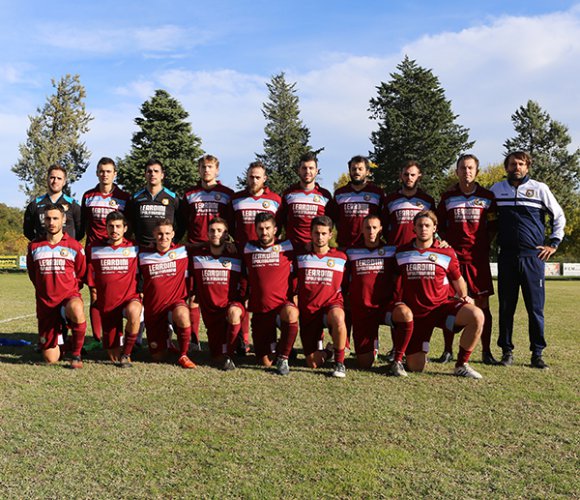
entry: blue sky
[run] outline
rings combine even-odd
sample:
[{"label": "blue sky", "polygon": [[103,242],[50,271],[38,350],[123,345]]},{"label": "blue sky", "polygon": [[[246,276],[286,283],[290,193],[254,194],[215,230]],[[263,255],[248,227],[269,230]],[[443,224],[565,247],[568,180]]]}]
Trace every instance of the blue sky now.
[{"label": "blue sky", "polygon": [[77,196],[96,183],[94,165],[100,156],[124,156],[128,151],[139,106],[158,88],[164,88],[183,103],[204,149],[221,158],[223,183],[233,185],[236,177],[261,149],[264,123],[260,107],[267,97],[266,83],[272,75],[285,70],[288,80],[297,82],[303,121],[310,129],[312,146],[326,148],[320,157],[323,184],[330,189],[352,155],[370,151],[369,134],[377,125],[368,118],[368,103],[380,81],[386,81],[406,53],[439,77],[461,125],[469,128],[475,151],[484,165],[501,161],[503,141],[514,134],[509,116],[529,99],[534,99],[555,118],[568,125],[577,148],[580,140],[580,115],[577,105],[580,76],[580,3],[568,1],[418,1],[414,2],[376,1],[219,1],[209,2],[173,1],[99,1],[21,2],[0,0],[2,15],[0,77],[0,202],[22,207],[26,201],[10,168],[18,160],[18,144],[25,140],[28,118],[52,91],[50,80],[68,73],[78,73],[87,90],[86,108],[94,117],[90,131],[84,138],[92,153],[90,170],[72,187]]}]

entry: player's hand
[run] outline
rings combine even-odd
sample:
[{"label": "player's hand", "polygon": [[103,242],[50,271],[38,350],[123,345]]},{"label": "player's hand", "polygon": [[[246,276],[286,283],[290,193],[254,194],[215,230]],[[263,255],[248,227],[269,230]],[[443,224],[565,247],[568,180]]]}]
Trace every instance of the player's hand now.
[{"label": "player's hand", "polygon": [[236,253],[237,249],[234,243],[230,242],[226,242],[225,244],[225,248],[228,253]]},{"label": "player's hand", "polygon": [[537,246],[536,248],[540,251],[538,255],[538,256],[541,260],[546,261],[555,253],[557,249],[553,247],[549,246]]},{"label": "player's hand", "polygon": [[441,239],[440,238],[439,243],[440,248],[450,248],[450,247],[449,243],[445,240]]},{"label": "player's hand", "polygon": [[465,296],[465,297],[459,299],[464,303],[467,304],[471,304],[473,305],[475,303],[473,298],[469,296]]}]

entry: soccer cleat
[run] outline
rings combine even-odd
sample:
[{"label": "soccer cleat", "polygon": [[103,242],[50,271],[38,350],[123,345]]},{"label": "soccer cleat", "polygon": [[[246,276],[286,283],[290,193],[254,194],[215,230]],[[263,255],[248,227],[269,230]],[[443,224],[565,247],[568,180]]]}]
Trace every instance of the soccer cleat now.
[{"label": "soccer cleat", "polygon": [[392,363],[394,362],[395,354],[394,348],[387,352],[386,358],[387,362]]},{"label": "soccer cleat", "polygon": [[202,348],[201,349],[201,344],[198,342],[191,342],[189,347],[189,351],[192,352],[201,352]]},{"label": "soccer cleat", "polygon": [[226,371],[231,371],[236,369],[236,367],[233,361],[228,357],[226,357],[221,367],[221,370]]},{"label": "soccer cleat", "polygon": [[453,360],[453,356],[451,352],[447,351],[444,351],[441,356],[437,359],[432,361],[434,362],[443,364],[447,363]]},{"label": "soccer cleat", "polygon": [[289,375],[290,372],[288,360],[283,358],[278,357],[276,361],[276,373],[283,376],[288,375]]},{"label": "soccer cleat", "polygon": [[241,341],[236,349],[236,354],[239,356],[246,356],[250,351],[250,346],[249,344],[242,341],[242,343]]},{"label": "soccer cleat", "polygon": [[178,362],[178,363],[182,368],[187,369],[192,369],[196,367],[196,364],[192,361],[190,359],[187,355],[183,355],[179,357]]},{"label": "soccer cleat", "polygon": [[332,377],[337,378],[345,378],[346,376],[346,368],[344,364],[342,363],[336,362],[334,370],[331,374]]},{"label": "soccer cleat", "polygon": [[531,361],[531,367],[539,369],[548,369],[549,367],[545,362],[542,357],[541,355],[539,356],[532,356]]},{"label": "soccer cleat", "polygon": [[72,356],[70,367],[72,369],[81,369],[83,368],[83,364],[82,360],[80,356]]},{"label": "soccer cleat", "polygon": [[455,367],[454,372],[456,376],[475,379],[483,379],[482,375],[471,367],[467,362],[465,364]]},{"label": "soccer cleat", "polygon": [[495,366],[501,364],[494,357],[492,353],[490,352],[485,352],[485,350],[482,354],[482,360],[483,364],[488,365]]},{"label": "soccer cleat", "polygon": [[333,343],[329,342],[323,350],[325,354],[325,362],[330,362],[334,361],[334,347]]},{"label": "soccer cleat", "polygon": [[123,354],[120,359],[117,365],[120,368],[130,368],[133,366],[130,358],[129,355]]},{"label": "soccer cleat", "polygon": [[397,361],[393,361],[388,368],[387,375],[398,377],[407,377],[407,373],[404,367],[402,362]]},{"label": "soccer cleat", "polygon": [[514,359],[512,352],[513,351],[504,351],[502,355],[501,362],[500,360],[499,365],[505,366],[509,366],[513,365]]}]

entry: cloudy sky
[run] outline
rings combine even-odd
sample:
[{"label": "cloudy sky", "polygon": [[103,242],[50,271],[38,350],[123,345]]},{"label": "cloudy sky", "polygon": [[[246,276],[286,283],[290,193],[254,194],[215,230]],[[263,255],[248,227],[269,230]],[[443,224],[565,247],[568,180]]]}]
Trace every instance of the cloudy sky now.
[{"label": "cloudy sky", "polygon": [[77,196],[96,183],[93,167],[101,156],[122,157],[128,152],[140,106],[158,87],[168,90],[189,112],[194,132],[202,138],[204,150],[221,158],[223,182],[233,186],[236,177],[262,148],[264,121],[260,107],[267,98],[266,82],[275,74],[285,70],[288,80],[297,83],[303,121],[311,129],[311,145],[326,148],[320,157],[323,184],[330,189],[353,154],[366,154],[372,148],[368,137],[377,125],[368,118],[368,103],[381,81],[386,81],[405,54],[438,75],[460,124],[469,128],[475,151],[484,165],[501,161],[504,140],[514,134],[510,115],[530,98],[535,100],[556,119],[568,125],[575,147],[580,146],[580,1],[548,0],[415,1],[401,2],[383,0],[273,1],[216,0],[202,3],[183,0],[97,1],[85,0],[52,2],[0,0],[3,24],[0,33],[0,202],[22,207],[26,201],[10,168],[18,160],[18,145],[26,139],[28,119],[53,91],[49,80],[78,72],[87,91],[86,107],[94,117],[85,140],[92,153],[90,170],[72,187]]}]

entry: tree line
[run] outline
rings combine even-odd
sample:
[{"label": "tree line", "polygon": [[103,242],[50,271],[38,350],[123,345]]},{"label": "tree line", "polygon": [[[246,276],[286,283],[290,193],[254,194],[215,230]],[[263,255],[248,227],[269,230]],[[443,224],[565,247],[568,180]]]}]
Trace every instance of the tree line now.
[{"label": "tree line", "polygon": [[[459,155],[472,150],[475,141],[469,139],[469,129],[459,124],[437,76],[406,56],[387,81],[378,83],[376,95],[369,100],[369,117],[377,126],[370,138],[373,149],[368,153],[373,165],[374,180],[388,191],[397,189],[400,167],[409,159],[417,160],[423,168],[423,188],[436,198],[453,182],[454,162]],[[26,142],[20,145],[20,157],[12,169],[22,183],[20,187],[30,199],[45,192],[46,167],[54,163],[61,163],[69,173],[69,186],[81,177],[89,165],[90,152],[82,140],[82,135],[88,132],[92,117],[84,107],[85,91],[78,75],[66,75],[58,81],[52,80],[54,92],[30,119]],[[178,100],[161,88],[139,108],[141,115],[134,119],[139,130],[133,134],[130,151],[126,156],[118,158],[118,183],[129,192],[134,192],[143,186],[143,166],[149,158],[157,158],[164,162],[166,173],[165,186],[181,195],[198,177],[195,159],[204,154],[201,138],[194,133],[186,111]],[[511,115],[515,135],[504,142],[504,152],[518,149],[528,151],[533,157],[532,177],[549,185],[564,210],[568,221],[565,239],[559,253],[560,257],[580,260],[580,148],[570,152],[572,141],[567,126],[555,120],[535,101],[529,100]],[[284,72],[273,76],[267,84],[268,100],[261,105],[265,121],[263,151],[255,154],[255,159],[263,162],[267,168],[270,187],[278,193],[297,180],[295,168],[301,155],[309,150],[319,154],[324,148],[310,145],[310,131],[301,119],[297,84],[288,82]],[[480,183],[486,187],[503,178],[503,166],[491,165],[480,174]],[[244,179],[238,177],[238,188],[243,185]]]}]

